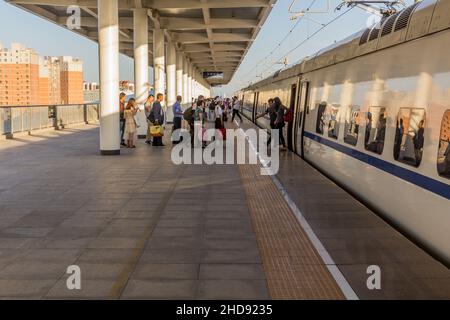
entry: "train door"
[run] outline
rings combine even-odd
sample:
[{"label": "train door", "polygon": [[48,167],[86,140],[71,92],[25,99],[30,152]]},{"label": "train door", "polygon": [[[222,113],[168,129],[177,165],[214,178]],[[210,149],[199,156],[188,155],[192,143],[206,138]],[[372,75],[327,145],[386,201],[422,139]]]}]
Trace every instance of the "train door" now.
[{"label": "train door", "polygon": [[259,92],[255,92],[254,96],[254,100],[252,112],[252,122],[255,122],[259,100]]},{"label": "train door", "polygon": [[[287,125],[288,150],[294,151],[294,147],[293,130],[295,125],[294,122],[288,122]],[[298,88],[297,84],[293,84],[291,87],[290,105],[289,106],[290,110],[295,110],[297,104],[298,96]]]},{"label": "train door", "polygon": [[304,154],[303,145],[305,125],[306,114],[308,113],[308,103],[309,99],[310,83],[307,81],[301,81],[300,84],[298,107],[296,111],[295,124],[295,152],[303,158]]}]

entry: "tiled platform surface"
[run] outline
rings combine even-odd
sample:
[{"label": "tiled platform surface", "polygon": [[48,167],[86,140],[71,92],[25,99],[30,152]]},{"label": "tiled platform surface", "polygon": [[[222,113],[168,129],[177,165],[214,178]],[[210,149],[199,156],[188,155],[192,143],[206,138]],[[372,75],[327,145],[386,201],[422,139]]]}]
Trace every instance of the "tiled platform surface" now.
[{"label": "tiled platform surface", "polygon": [[[450,269],[433,258],[420,248],[397,231],[378,216],[295,154],[287,152],[281,153],[280,168],[277,178],[308,223],[352,288],[360,299],[450,299]],[[369,276],[366,269],[372,265],[380,266],[381,272],[381,290],[369,290],[366,283]],[[241,126],[245,129],[251,128],[255,126],[246,120]]]},{"label": "tiled platform surface", "polygon": [[[170,159],[170,148],[150,148],[141,142],[136,150],[124,150],[120,157],[101,157],[98,152],[98,128],[82,127],[59,132],[50,132],[0,143],[0,298],[52,298],[195,299],[269,299],[267,284],[249,215],[238,166],[221,166],[220,170],[214,166],[174,166]],[[73,264],[80,266],[82,273],[82,291],[69,291],[66,286],[66,268]]]}]

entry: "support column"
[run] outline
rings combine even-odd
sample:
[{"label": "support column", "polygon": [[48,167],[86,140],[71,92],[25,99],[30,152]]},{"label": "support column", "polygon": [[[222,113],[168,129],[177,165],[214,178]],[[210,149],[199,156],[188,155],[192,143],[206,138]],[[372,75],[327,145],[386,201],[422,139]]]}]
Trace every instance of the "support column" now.
[{"label": "support column", "polygon": [[167,45],[167,70],[166,68],[167,76],[167,100],[166,98],[167,104],[166,119],[169,123],[173,121],[173,112],[172,107],[176,100],[176,52],[175,47],[173,43],[169,42]]},{"label": "support column", "polygon": [[192,90],[193,92],[192,93],[193,97],[197,98],[198,97],[197,86],[197,75],[195,70],[195,68],[193,72],[192,85],[193,89]]},{"label": "support column", "polygon": [[189,95],[188,90],[188,62],[186,58],[184,58],[183,69],[183,100],[185,104],[189,104],[190,102],[188,96]]},{"label": "support column", "polygon": [[154,66],[154,86],[155,100],[157,94],[160,93],[165,94],[165,47],[164,30],[155,28],[153,32],[153,44]]},{"label": "support column", "polygon": [[134,68],[135,82],[135,97],[139,110],[137,114],[140,126],[137,131],[138,134],[138,138],[145,138],[147,131],[147,123],[145,115],[144,106],[149,92],[148,84],[149,80],[148,67],[148,18],[146,9],[134,9]]},{"label": "support column", "polygon": [[192,73],[193,67],[191,63],[192,62],[189,62],[188,67],[188,98],[191,103],[193,97],[192,86]]},{"label": "support column", "polygon": [[99,44],[100,97],[100,151],[102,155],[120,155],[120,130],[119,107],[119,37],[118,0],[98,0],[98,22]]},{"label": "support column", "polygon": [[176,95],[179,95],[183,97],[183,100],[181,101],[184,101],[183,92],[183,54],[182,56],[181,52],[177,51],[176,54]]}]

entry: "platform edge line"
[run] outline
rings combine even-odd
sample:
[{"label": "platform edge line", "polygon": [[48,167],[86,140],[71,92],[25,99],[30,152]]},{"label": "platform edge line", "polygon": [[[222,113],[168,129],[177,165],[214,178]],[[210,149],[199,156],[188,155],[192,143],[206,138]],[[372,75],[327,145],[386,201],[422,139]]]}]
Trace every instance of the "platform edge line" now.
[{"label": "platform edge line", "polygon": [[[280,180],[274,175],[269,175],[290,208],[316,250],[339,287],[347,300],[359,300],[359,298],[325,248],[295,203],[290,197]],[[262,166],[267,167],[267,163],[263,162],[253,144],[250,140],[248,136],[238,123],[236,119],[235,123],[241,132],[245,135],[250,147],[257,156],[258,160]]]}]

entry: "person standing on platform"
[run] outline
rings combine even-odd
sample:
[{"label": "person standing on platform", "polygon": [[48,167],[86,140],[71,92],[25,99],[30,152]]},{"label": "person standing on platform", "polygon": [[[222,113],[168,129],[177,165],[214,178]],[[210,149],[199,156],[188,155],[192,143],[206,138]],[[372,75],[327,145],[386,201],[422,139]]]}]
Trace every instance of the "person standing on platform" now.
[{"label": "person standing on platform", "polygon": [[282,145],[281,149],[282,151],[286,151],[287,150],[284,135],[283,129],[285,125],[284,118],[285,112],[287,109],[282,103],[279,97],[275,97],[274,100],[274,108],[277,114],[277,117],[274,124],[275,124],[275,129],[279,129],[279,134],[280,142]]},{"label": "person standing on platform", "polygon": [[174,119],[173,120],[173,133],[172,140],[173,144],[178,144],[180,141],[180,133],[175,131],[182,128],[181,127],[183,116],[183,111],[181,106],[182,96],[178,95],[175,103],[172,108],[173,108]]},{"label": "person standing on platform", "polygon": [[[195,131],[195,126],[197,126],[197,135],[199,136],[194,137],[194,139],[198,139],[203,148],[206,146],[206,141],[204,141],[204,121],[205,123],[204,107],[205,103],[204,100],[198,100],[195,107],[194,114],[194,132],[193,136],[195,136],[196,130]],[[195,146],[195,144],[193,141],[193,146]]]},{"label": "person standing on platform", "polygon": [[127,146],[125,143],[124,137],[125,129],[125,115],[124,117],[125,111],[125,104],[126,94],[122,92],[119,96],[119,100],[120,106],[119,110],[120,114],[120,132],[121,146],[125,147]]},{"label": "person standing on platform", "polygon": [[152,138],[150,132],[150,128],[152,125],[152,124],[149,120],[150,111],[151,111],[154,101],[154,95],[152,94],[150,94],[147,99],[144,106],[145,114],[147,121],[148,126],[145,143],[149,145],[151,145],[152,141]]},{"label": "person standing on platform", "polygon": [[243,121],[239,111],[241,107],[241,104],[237,97],[233,97],[233,112],[231,121],[233,122],[235,118],[236,114],[242,123],[242,121]]},{"label": "person standing on platform", "polygon": [[[256,117],[256,120],[268,114],[270,122],[269,121],[270,127],[271,129],[275,129],[275,122],[277,118],[277,112],[275,111],[274,104],[274,99],[270,98],[268,101],[268,106],[265,111],[265,112],[261,114]],[[267,145],[270,145],[271,141],[271,137],[270,134],[267,141]]]},{"label": "person standing on platform", "polygon": [[[149,115],[150,118],[154,117],[154,125],[159,125],[163,126],[164,122],[164,112],[161,103],[164,99],[164,95],[162,93],[158,93],[156,99],[150,112],[153,115]],[[162,139],[162,137],[154,137],[153,140],[153,146],[164,146]]]},{"label": "person standing on platform", "polygon": [[138,110],[135,103],[135,99],[131,98],[128,102],[124,112],[125,126],[125,136],[127,139],[127,147],[130,148],[137,148],[134,144],[134,137],[137,131],[137,128],[134,116],[135,116]]}]

